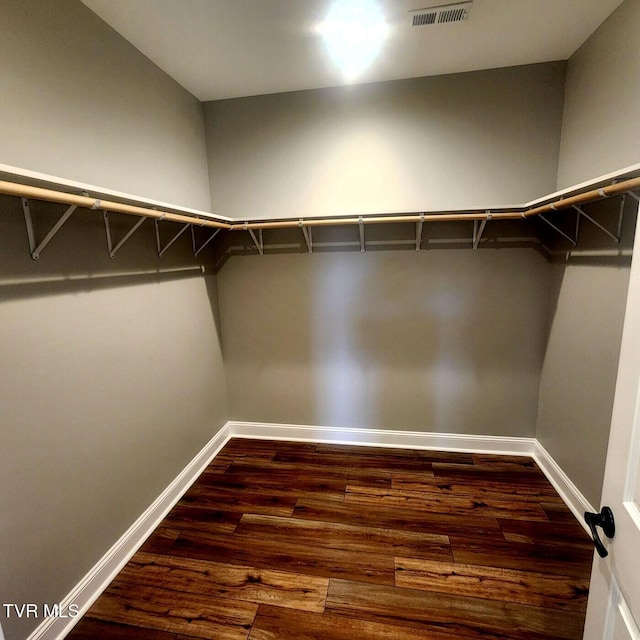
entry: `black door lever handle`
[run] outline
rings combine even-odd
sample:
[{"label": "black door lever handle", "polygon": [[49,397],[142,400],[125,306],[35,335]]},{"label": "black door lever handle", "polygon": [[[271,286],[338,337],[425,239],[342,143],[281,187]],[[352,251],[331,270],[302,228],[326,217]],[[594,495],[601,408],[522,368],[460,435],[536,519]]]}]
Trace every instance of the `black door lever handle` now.
[{"label": "black door lever handle", "polygon": [[603,530],[604,534],[609,538],[613,538],[615,534],[615,523],[613,513],[609,507],[604,506],[600,513],[585,512],[584,517],[585,521],[590,529],[595,547],[600,557],[607,557],[608,552],[600,539],[596,527],[600,526]]}]

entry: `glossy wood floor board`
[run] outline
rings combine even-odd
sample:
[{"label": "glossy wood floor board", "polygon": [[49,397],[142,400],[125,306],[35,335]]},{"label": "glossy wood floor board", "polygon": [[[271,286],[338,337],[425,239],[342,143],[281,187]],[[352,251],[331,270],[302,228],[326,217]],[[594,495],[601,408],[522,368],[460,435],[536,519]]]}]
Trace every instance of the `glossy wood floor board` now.
[{"label": "glossy wood floor board", "polygon": [[237,491],[212,488],[203,483],[194,485],[183,497],[179,502],[179,506],[193,506],[215,510],[245,513],[254,513],[272,515],[291,516],[296,503],[296,497],[271,496],[263,494],[255,494],[244,491]]},{"label": "glossy wood floor board", "polygon": [[[431,493],[444,495],[479,496],[486,496],[506,499],[515,498],[521,500],[527,500],[539,504],[543,496],[547,504],[558,504],[564,507],[564,504],[551,485],[543,486],[539,483],[519,482],[491,482],[481,478],[475,479],[467,476],[463,479],[448,479],[444,477],[429,477],[419,474],[411,474],[395,473],[391,482],[391,488],[404,491],[417,491],[423,493]],[[348,484],[359,484],[354,481]]]},{"label": "glossy wood floor board", "polygon": [[376,456],[385,458],[390,457],[396,458],[403,457],[413,460],[422,460],[428,462],[444,462],[462,464],[474,464],[474,454],[456,452],[422,449],[423,450],[391,447],[359,446],[349,445],[324,444],[319,444],[315,447],[317,453],[337,454],[342,453],[351,454],[356,453],[360,455]]},{"label": "glossy wood floor board", "polygon": [[560,502],[550,501],[545,498],[540,504],[551,522],[556,522],[576,524],[576,519],[574,516],[564,503]]},{"label": "glossy wood floor board", "polygon": [[531,456],[523,456],[503,455],[499,456],[499,461],[495,455],[472,453],[473,462],[475,466],[480,466],[488,464],[499,469],[539,469]]},{"label": "glossy wood floor board", "polygon": [[180,530],[168,528],[166,525],[168,521],[164,520],[161,524],[147,539],[140,548],[140,551],[151,553],[166,553],[171,546],[178,538],[181,532]]},{"label": "glossy wood floor board", "polygon": [[572,545],[582,546],[590,550],[594,547],[591,539],[582,527],[575,519],[567,522],[540,522],[504,519],[499,521],[503,533],[507,541],[524,542],[532,544],[543,544],[548,545],[555,544],[564,546],[568,543]]},{"label": "glossy wood floor board", "polygon": [[308,496],[343,500],[347,482],[347,478],[326,478],[320,474],[316,475],[300,474],[277,478],[272,475],[237,473],[227,471],[223,474],[211,474],[202,479],[201,485],[208,489],[245,492],[253,492],[262,495],[284,497],[301,497]]},{"label": "glossy wood floor board", "polygon": [[90,610],[89,617],[163,631],[169,631],[212,640],[235,640],[247,638],[257,610],[256,604],[198,595],[127,583],[116,580],[96,602]]},{"label": "glossy wood floor board", "polygon": [[549,574],[585,578],[590,577],[593,552],[591,548],[567,544],[563,546],[544,544],[535,544],[504,541],[490,541],[483,538],[460,537],[452,535],[450,539],[454,561],[462,563],[497,567],[536,572],[541,570]]},{"label": "glossy wood floor board", "polygon": [[436,451],[232,438],[67,637],[76,640],[379,640],[578,640],[582,635],[593,551],[591,541],[531,458]]},{"label": "glossy wood floor board", "polygon": [[196,505],[187,505],[180,503],[172,509],[163,522],[163,526],[179,531],[183,529],[192,529],[204,532],[213,533],[232,533],[236,528],[243,514],[242,512],[231,512],[215,510],[208,508],[203,508]]},{"label": "glossy wood floor board", "polygon": [[105,621],[94,618],[84,617],[73,630],[73,636],[74,640],[96,640],[102,638],[107,638],[110,640],[192,640],[193,636],[189,637],[168,632]]},{"label": "glossy wood floor board", "polygon": [[[511,465],[492,465],[488,463],[475,465],[465,465],[436,462],[432,464],[435,477],[449,480],[456,479],[462,479],[469,481],[489,482],[493,481],[514,485],[535,486],[544,489],[551,486],[546,477],[538,468],[523,467]],[[556,494],[549,491],[550,496]]]},{"label": "glossy wood floor board", "polygon": [[533,572],[447,562],[441,562],[412,558],[396,558],[396,586],[406,588],[458,595],[551,608],[566,609],[585,612],[589,585],[589,580]]},{"label": "glossy wood floor board", "polygon": [[250,602],[269,604],[306,611],[323,612],[328,588],[328,578],[324,578],[201,560],[196,560],[138,552],[119,575],[119,580],[137,585],[155,586],[186,593],[228,598]]},{"label": "glossy wood floor board", "polygon": [[[250,636],[250,640],[455,640],[462,636],[455,636],[445,632],[429,631],[381,622],[343,616],[293,613],[277,607],[269,607],[260,605]],[[485,640],[495,637],[487,635]]]},{"label": "glossy wood floor board", "polygon": [[[420,472],[429,472],[433,470],[433,464],[429,459],[415,458],[410,458],[402,456],[394,456],[392,453],[386,456],[376,455],[367,455],[359,452],[360,447],[354,447],[355,451],[351,453],[313,453],[309,452],[301,453],[286,453],[276,454],[273,461],[305,465],[312,465],[318,467],[336,467],[378,470],[385,472],[407,471]],[[458,465],[462,467],[471,465]]]},{"label": "glossy wood floor board", "polygon": [[[379,469],[359,468],[354,466],[346,467],[334,467],[323,464],[298,464],[291,462],[269,461],[255,461],[251,462],[242,460],[233,462],[228,468],[230,473],[255,473],[263,475],[267,472],[270,477],[279,478],[291,478],[299,475],[320,476],[330,479],[339,479],[349,481],[357,480],[362,483],[376,483],[382,480],[388,481],[386,486],[391,486],[391,479],[392,473],[387,469]],[[423,474],[433,477],[433,471],[427,471]]]},{"label": "glossy wood floor board", "polygon": [[236,530],[235,535],[279,540],[283,543],[294,542],[301,544],[308,544],[345,550],[378,554],[401,555],[433,559],[452,559],[449,538],[443,535],[431,534],[423,534],[405,531],[368,527],[361,527],[344,524],[287,518],[279,518],[267,516],[257,516],[245,514]]},{"label": "glossy wood floor board", "polygon": [[285,545],[278,539],[251,538],[234,536],[200,534],[190,531],[184,531],[168,551],[169,555],[231,563],[298,573],[313,576],[329,577],[336,576],[369,582],[392,585],[394,581],[394,559],[393,555],[365,553],[290,542]]},{"label": "glossy wood floor board", "polygon": [[505,541],[497,520],[493,517],[467,514],[463,516],[422,511],[401,510],[388,507],[375,507],[358,504],[353,501],[338,503],[305,498],[297,501],[293,517],[298,518],[350,524],[360,526],[367,526],[444,535],[483,535]]},{"label": "glossy wood floor board", "polygon": [[549,637],[577,640],[582,636],[584,614],[567,611],[561,611],[484,599],[410,589],[396,588],[332,579],[330,583],[327,601],[327,611],[353,617],[359,617],[428,630],[445,630],[461,637],[482,638],[487,633],[499,632],[513,638]]},{"label": "glossy wood floor board", "polygon": [[443,494],[435,494],[431,492],[420,493],[395,489],[384,489],[354,485],[348,485],[345,496],[345,502],[376,508],[383,507],[413,511],[427,511],[431,514],[435,513],[473,517],[473,514],[488,517],[548,521],[548,517],[539,504],[526,500],[521,500],[515,497],[511,498],[486,494],[481,497],[477,497],[469,494],[460,496]]}]

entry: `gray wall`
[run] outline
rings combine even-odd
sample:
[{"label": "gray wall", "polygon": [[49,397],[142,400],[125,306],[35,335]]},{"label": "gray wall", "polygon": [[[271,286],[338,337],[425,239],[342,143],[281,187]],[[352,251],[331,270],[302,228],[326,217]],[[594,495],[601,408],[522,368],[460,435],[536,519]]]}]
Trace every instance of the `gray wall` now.
[{"label": "gray wall", "polygon": [[202,107],[200,103],[77,0],[3,0],[0,4],[0,84],[2,90],[2,117],[0,121],[0,163],[184,206],[209,210],[210,204]]},{"label": "gray wall", "polygon": [[[216,276],[203,274],[193,260],[189,237],[184,236],[158,261],[152,222],[145,223],[113,261],[107,258],[101,214],[78,210],[36,263],[29,256],[20,202],[17,198],[0,197],[0,363],[0,485],[0,590],[3,602],[57,603],[64,597],[205,445],[227,419],[225,380],[218,332]],[[33,203],[33,216],[40,237],[63,207]],[[6,620],[2,609],[0,617],[8,639],[22,639],[39,620]],[[114,234],[119,238],[133,221],[114,216]],[[165,223],[164,238],[175,231],[176,225]]]},{"label": "gray wall", "polygon": [[629,276],[629,267],[616,266],[570,264],[553,266],[553,274],[556,303],[553,310],[550,334],[541,377],[537,438],[595,508],[599,508],[606,457]]},{"label": "gray wall", "polygon": [[[554,303],[550,320],[550,335],[541,378],[537,437],[592,504],[599,507],[603,479],[629,274],[628,266],[620,265],[619,261],[602,259],[554,267]],[[566,92],[558,174],[558,188],[563,188],[639,162],[635,141],[640,136],[637,114],[640,109],[640,56],[628,53],[637,51],[640,22],[640,0],[626,0],[571,58],[567,69]],[[630,248],[634,229],[627,225],[624,243]],[[626,219],[634,218],[634,213],[627,207]],[[608,228],[615,228],[615,221],[609,220]]]},{"label": "gray wall", "polygon": [[[599,506],[606,459],[629,278],[630,262],[637,217],[637,203],[628,196],[625,200],[621,242],[617,245],[586,219],[580,224],[580,241],[578,249],[566,258],[566,241],[556,234],[559,263],[552,265],[549,335],[541,377],[537,430],[537,438],[595,508]],[[619,219],[621,199],[615,198],[588,205],[584,210],[607,229],[615,229]]]},{"label": "gray wall", "polygon": [[640,136],[640,121],[637,116],[640,111],[640,57],[637,53],[640,33],[640,0],[626,0],[571,58],[568,65],[558,178],[558,188],[564,188],[639,162],[638,143]]},{"label": "gray wall", "polygon": [[519,204],[555,190],[563,98],[565,63],[546,64],[419,79],[219,101],[204,103],[213,210],[238,218],[409,211]]},{"label": "gray wall", "polygon": [[444,250],[232,257],[218,275],[223,342],[230,417],[239,420],[534,437],[535,433],[539,377],[545,348],[549,264],[533,250],[503,250],[497,251]]}]

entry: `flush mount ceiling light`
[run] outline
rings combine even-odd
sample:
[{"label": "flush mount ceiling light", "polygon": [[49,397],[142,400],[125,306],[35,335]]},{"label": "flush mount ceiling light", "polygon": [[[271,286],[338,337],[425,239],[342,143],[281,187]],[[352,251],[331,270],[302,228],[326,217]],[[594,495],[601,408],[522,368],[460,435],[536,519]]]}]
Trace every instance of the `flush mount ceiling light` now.
[{"label": "flush mount ceiling light", "polygon": [[329,56],[342,72],[347,81],[354,81],[371,63],[380,51],[389,29],[382,11],[376,0],[335,0],[319,30],[325,42]]}]

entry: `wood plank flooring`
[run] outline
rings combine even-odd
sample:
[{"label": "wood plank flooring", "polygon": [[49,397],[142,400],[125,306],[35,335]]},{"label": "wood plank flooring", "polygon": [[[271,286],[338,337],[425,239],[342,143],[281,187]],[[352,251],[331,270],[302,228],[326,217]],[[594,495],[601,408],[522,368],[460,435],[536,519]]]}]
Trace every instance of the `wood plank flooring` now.
[{"label": "wood plank flooring", "polygon": [[593,548],[590,540],[531,458],[240,439],[232,439],[68,636],[71,640],[378,640],[580,640],[583,631]]}]

